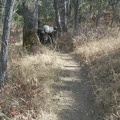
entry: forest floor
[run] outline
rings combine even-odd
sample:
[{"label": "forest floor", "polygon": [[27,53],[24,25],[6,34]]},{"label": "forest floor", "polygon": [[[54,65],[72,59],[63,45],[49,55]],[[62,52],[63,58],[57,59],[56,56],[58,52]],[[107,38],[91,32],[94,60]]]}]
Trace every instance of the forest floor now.
[{"label": "forest floor", "polygon": [[[76,62],[73,58],[69,53],[58,53],[58,55],[60,58],[62,62],[60,64],[62,71],[59,75],[57,80],[53,83],[52,88],[51,94],[50,106],[57,117],[53,118],[52,119],[53,120],[103,120],[102,116],[97,113],[97,108],[95,104],[94,103],[94,97],[92,89],[90,79],[89,81],[87,69],[88,68],[84,69],[82,68],[82,64],[81,66],[77,61]],[[50,117],[48,120],[50,119],[51,120],[51,119]]]}]

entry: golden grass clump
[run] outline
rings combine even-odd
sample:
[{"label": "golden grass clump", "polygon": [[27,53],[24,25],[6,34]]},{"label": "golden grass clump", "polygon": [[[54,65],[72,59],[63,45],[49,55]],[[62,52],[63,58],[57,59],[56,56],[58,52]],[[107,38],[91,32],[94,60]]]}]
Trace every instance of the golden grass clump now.
[{"label": "golden grass clump", "polygon": [[[96,102],[99,107],[104,111],[106,118],[105,116],[105,120],[115,120],[120,118],[120,35],[119,35],[117,30],[110,30],[112,31],[107,30],[105,30],[109,32],[103,36],[99,33],[102,37],[95,37],[94,35],[98,34],[98,30],[97,33],[96,33],[89,31],[88,33],[92,32],[91,37],[89,37],[83,33],[82,32],[82,36],[77,35],[73,40],[74,40],[74,44],[75,48],[74,53],[73,53],[75,56],[80,62],[82,66],[82,67],[89,66],[86,68],[89,68],[88,73],[90,79],[92,80],[94,93],[96,97]],[[112,33],[112,34],[109,33],[113,32]],[[83,39],[82,37],[83,35]]]},{"label": "golden grass clump", "polygon": [[56,53],[52,51],[47,48],[47,50],[45,47],[41,48],[43,52],[41,54],[41,51],[36,54],[32,55],[33,54],[29,55],[28,54],[23,52],[21,43],[14,43],[16,44],[11,44],[9,47],[9,55],[8,64],[7,79],[7,83],[1,92],[2,94],[0,100],[0,105],[2,117],[6,118],[7,119],[19,120],[28,119],[32,120],[33,119],[37,119],[41,118],[43,110],[44,111],[49,111],[49,107],[47,106],[48,102],[47,102],[50,97],[50,93],[49,88],[54,80],[57,79],[57,71],[59,58],[56,57]]}]

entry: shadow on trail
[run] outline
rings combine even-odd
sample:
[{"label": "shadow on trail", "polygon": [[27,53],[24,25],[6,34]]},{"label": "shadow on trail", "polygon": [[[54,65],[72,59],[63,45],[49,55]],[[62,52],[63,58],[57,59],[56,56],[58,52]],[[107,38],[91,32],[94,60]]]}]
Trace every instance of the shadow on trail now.
[{"label": "shadow on trail", "polygon": [[56,91],[54,98],[55,98],[55,102],[52,104],[55,104],[55,110],[58,115],[59,120],[103,120],[102,115],[99,115],[97,112],[97,107],[94,103],[94,97],[90,81],[88,77],[88,75],[87,68],[82,67],[82,68],[73,60],[68,57],[66,58],[67,57],[63,58],[66,62],[63,66],[62,74],[59,75],[59,78],[53,86],[54,91]]}]

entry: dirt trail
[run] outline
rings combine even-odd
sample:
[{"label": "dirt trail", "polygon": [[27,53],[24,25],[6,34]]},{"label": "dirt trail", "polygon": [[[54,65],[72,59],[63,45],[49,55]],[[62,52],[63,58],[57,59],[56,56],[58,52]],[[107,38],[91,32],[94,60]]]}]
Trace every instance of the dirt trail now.
[{"label": "dirt trail", "polygon": [[57,80],[55,85],[53,87],[53,93],[51,103],[53,106],[54,112],[57,116],[57,120],[104,120],[100,118],[96,114],[96,112],[93,98],[92,91],[91,87],[90,82],[87,77],[87,69],[82,70],[82,68],[80,65],[80,64],[73,60],[73,58],[68,54],[59,54],[59,55],[63,62],[61,63],[62,71],[65,73],[60,75],[59,76],[59,80]]}]

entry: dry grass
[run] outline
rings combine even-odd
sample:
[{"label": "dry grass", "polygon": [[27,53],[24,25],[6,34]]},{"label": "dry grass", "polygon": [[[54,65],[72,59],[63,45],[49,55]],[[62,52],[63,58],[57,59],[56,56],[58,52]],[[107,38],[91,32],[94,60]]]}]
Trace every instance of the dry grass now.
[{"label": "dry grass", "polygon": [[29,54],[23,52],[21,43],[11,43],[9,47],[8,72],[7,70],[7,83],[5,86],[1,91],[0,106],[0,119],[21,120],[32,120],[36,119],[45,120],[47,116],[49,119],[55,120],[53,118],[57,117],[52,113],[51,109],[48,104],[51,96],[50,93],[50,89],[51,85],[56,78],[57,80],[57,75],[59,71],[58,66],[59,68],[58,62],[59,64],[59,58],[56,57],[56,53],[51,50],[47,49],[44,47],[41,48],[40,52],[34,55],[27,55]]},{"label": "dry grass", "polygon": [[60,52],[69,52],[73,51],[73,45],[72,34],[68,32],[69,33],[63,33],[61,37],[59,37],[59,39],[57,41],[56,50]]},{"label": "dry grass", "polygon": [[82,66],[82,67],[89,66],[86,68],[89,68],[88,73],[90,79],[92,80],[94,93],[96,97],[96,102],[99,107],[105,114],[105,120],[115,120],[120,119],[120,36],[117,30],[119,30],[117,28],[115,29],[106,29],[106,31],[104,31],[101,29],[96,29],[98,30],[92,29],[89,32],[88,30],[87,35],[84,31],[80,33],[73,39],[75,48],[74,53],[73,53],[75,56],[80,62]]},{"label": "dry grass", "polygon": [[[38,53],[33,55],[23,52],[21,43],[10,43],[9,50],[8,68],[7,75],[7,83],[1,91],[0,106],[0,119],[17,120],[56,120],[57,116],[53,112],[49,105],[49,101],[51,97],[51,93],[50,88],[54,82],[62,72],[59,68],[61,66],[62,62],[56,53],[51,50],[47,48],[42,46]],[[83,25],[84,28],[81,27],[80,32],[76,33],[76,36],[72,39],[73,36],[69,33],[62,36],[58,42],[57,47],[56,45],[58,51],[66,51],[68,52],[74,49],[73,53],[80,62],[82,67],[88,66],[89,70],[88,71],[89,78],[92,80],[94,93],[96,97],[96,102],[101,110],[106,113],[105,116],[105,120],[116,120],[120,118],[120,37],[117,30],[105,29],[106,28],[93,29]]]}]

